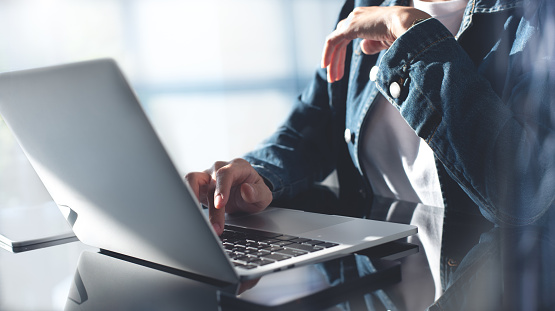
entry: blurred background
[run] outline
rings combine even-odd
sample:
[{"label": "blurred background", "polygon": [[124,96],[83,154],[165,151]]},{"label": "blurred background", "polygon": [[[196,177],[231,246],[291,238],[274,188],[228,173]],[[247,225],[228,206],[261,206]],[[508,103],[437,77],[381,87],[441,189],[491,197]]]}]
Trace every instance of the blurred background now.
[{"label": "blurred background", "polygon": [[[295,98],[307,83],[318,66],[325,37],[333,28],[343,0],[235,0],[231,1],[149,0],[0,0],[0,72],[10,71],[106,57],[116,59],[135,90],[142,104],[182,175],[193,170],[204,170],[217,160],[226,160],[240,156],[273,132],[288,114]],[[0,209],[36,208],[48,203],[51,199],[0,117]],[[48,271],[58,276],[59,282],[51,285],[52,292],[38,292],[32,297],[24,297],[32,310],[58,309],[65,301],[75,262],[68,262],[67,271]],[[23,272],[7,265],[0,265],[0,309],[10,309],[10,301],[21,298],[10,288],[22,288],[18,285],[2,283],[2,276]],[[20,278],[24,286],[40,286],[30,270]],[[0,261],[9,262],[21,258],[0,249]],[[79,248],[64,246],[68,256],[59,260],[73,260],[69,253],[80,252]],[[29,267],[40,260],[41,250],[36,250],[36,258],[27,256]]]},{"label": "blurred background", "polygon": [[[0,72],[17,70],[104,57],[114,58],[120,65],[140,98],[141,102],[181,173],[208,168],[215,160],[226,160],[240,156],[270,134],[287,115],[295,98],[306,84],[318,66],[325,36],[333,29],[342,0],[245,0],[223,1],[141,0],[0,0]],[[17,204],[25,195],[17,194],[39,191],[25,158],[20,153],[5,125],[0,123],[0,199],[2,206]]]}]

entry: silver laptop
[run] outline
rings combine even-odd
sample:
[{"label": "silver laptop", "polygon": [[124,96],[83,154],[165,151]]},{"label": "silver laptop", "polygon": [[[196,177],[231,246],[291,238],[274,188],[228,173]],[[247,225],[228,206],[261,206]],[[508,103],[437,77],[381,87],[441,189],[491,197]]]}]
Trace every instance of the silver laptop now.
[{"label": "silver laptop", "polygon": [[46,247],[72,242],[78,240],[65,220],[61,217],[55,202],[50,201],[32,206],[0,207],[0,247],[8,251],[16,253]]},{"label": "silver laptop", "polygon": [[[273,208],[269,208],[259,214],[228,217],[225,224],[230,226],[222,239],[215,234],[201,206],[177,170],[156,134],[133,91],[115,62],[109,58],[84,62],[0,74],[0,113],[13,133],[54,200],[72,227],[75,234],[83,243],[118,254],[227,282],[256,278],[274,271],[333,258],[415,234],[418,230],[415,226]],[[202,152],[192,146],[190,152]],[[235,244],[247,243],[244,247]]]}]

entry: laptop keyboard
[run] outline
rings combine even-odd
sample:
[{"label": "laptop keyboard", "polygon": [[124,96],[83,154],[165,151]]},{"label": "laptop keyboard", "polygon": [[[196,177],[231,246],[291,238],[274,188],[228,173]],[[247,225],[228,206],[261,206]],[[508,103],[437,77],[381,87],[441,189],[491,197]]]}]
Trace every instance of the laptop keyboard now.
[{"label": "laptop keyboard", "polygon": [[220,239],[226,252],[236,267],[247,269],[252,269],[261,266],[318,251],[327,248],[336,246],[339,244],[318,240],[314,240],[276,233],[256,230],[226,225]]}]

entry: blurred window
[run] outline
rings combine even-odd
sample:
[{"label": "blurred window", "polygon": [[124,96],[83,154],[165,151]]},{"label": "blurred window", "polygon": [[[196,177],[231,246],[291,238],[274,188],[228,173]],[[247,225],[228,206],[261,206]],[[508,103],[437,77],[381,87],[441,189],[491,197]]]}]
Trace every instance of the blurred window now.
[{"label": "blurred window", "polygon": [[[342,0],[242,0],[226,1],[140,0],[8,0],[0,2],[0,36],[5,44],[0,45],[0,71],[15,70],[104,57],[116,59],[129,79],[156,128],[181,172],[204,169],[214,161],[240,156],[274,131],[287,115],[295,98],[312,76],[318,66],[325,36],[333,29]],[[7,148],[0,145],[0,153]]]}]

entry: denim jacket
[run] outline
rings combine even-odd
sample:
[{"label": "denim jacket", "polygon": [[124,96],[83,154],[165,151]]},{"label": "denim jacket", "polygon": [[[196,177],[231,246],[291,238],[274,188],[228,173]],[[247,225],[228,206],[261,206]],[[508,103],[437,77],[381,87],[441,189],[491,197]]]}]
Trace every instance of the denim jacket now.
[{"label": "denim jacket", "polygon": [[[459,33],[454,37],[438,20],[430,19],[416,24],[394,42],[390,48],[377,55],[365,55],[359,50],[360,39],[354,40],[347,52],[345,75],[340,81],[330,84],[326,80],[326,69],[318,69],[311,83],[299,97],[289,118],[272,136],[245,157],[265,179],[273,191],[274,199],[290,198],[337,170],[342,203],[348,208],[367,204],[373,195],[360,163],[360,134],[378,91],[396,107],[409,125],[433,149],[445,205],[442,262],[453,267],[477,240],[477,235],[485,230],[470,229],[474,220],[479,228],[487,218],[488,223],[503,226],[527,225],[533,223],[555,204],[555,84],[554,35],[547,32],[554,28],[551,0],[469,0]],[[358,0],[345,2],[338,20],[344,19],[356,6],[372,6],[409,5],[409,0]],[[459,229],[462,225],[477,233],[468,242]],[[469,245],[461,251],[448,249],[458,240]],[[401,90],[392,96],[390,88],[395,82]],[[374,65],[374,80],[370,80],[369,75]]]}]

